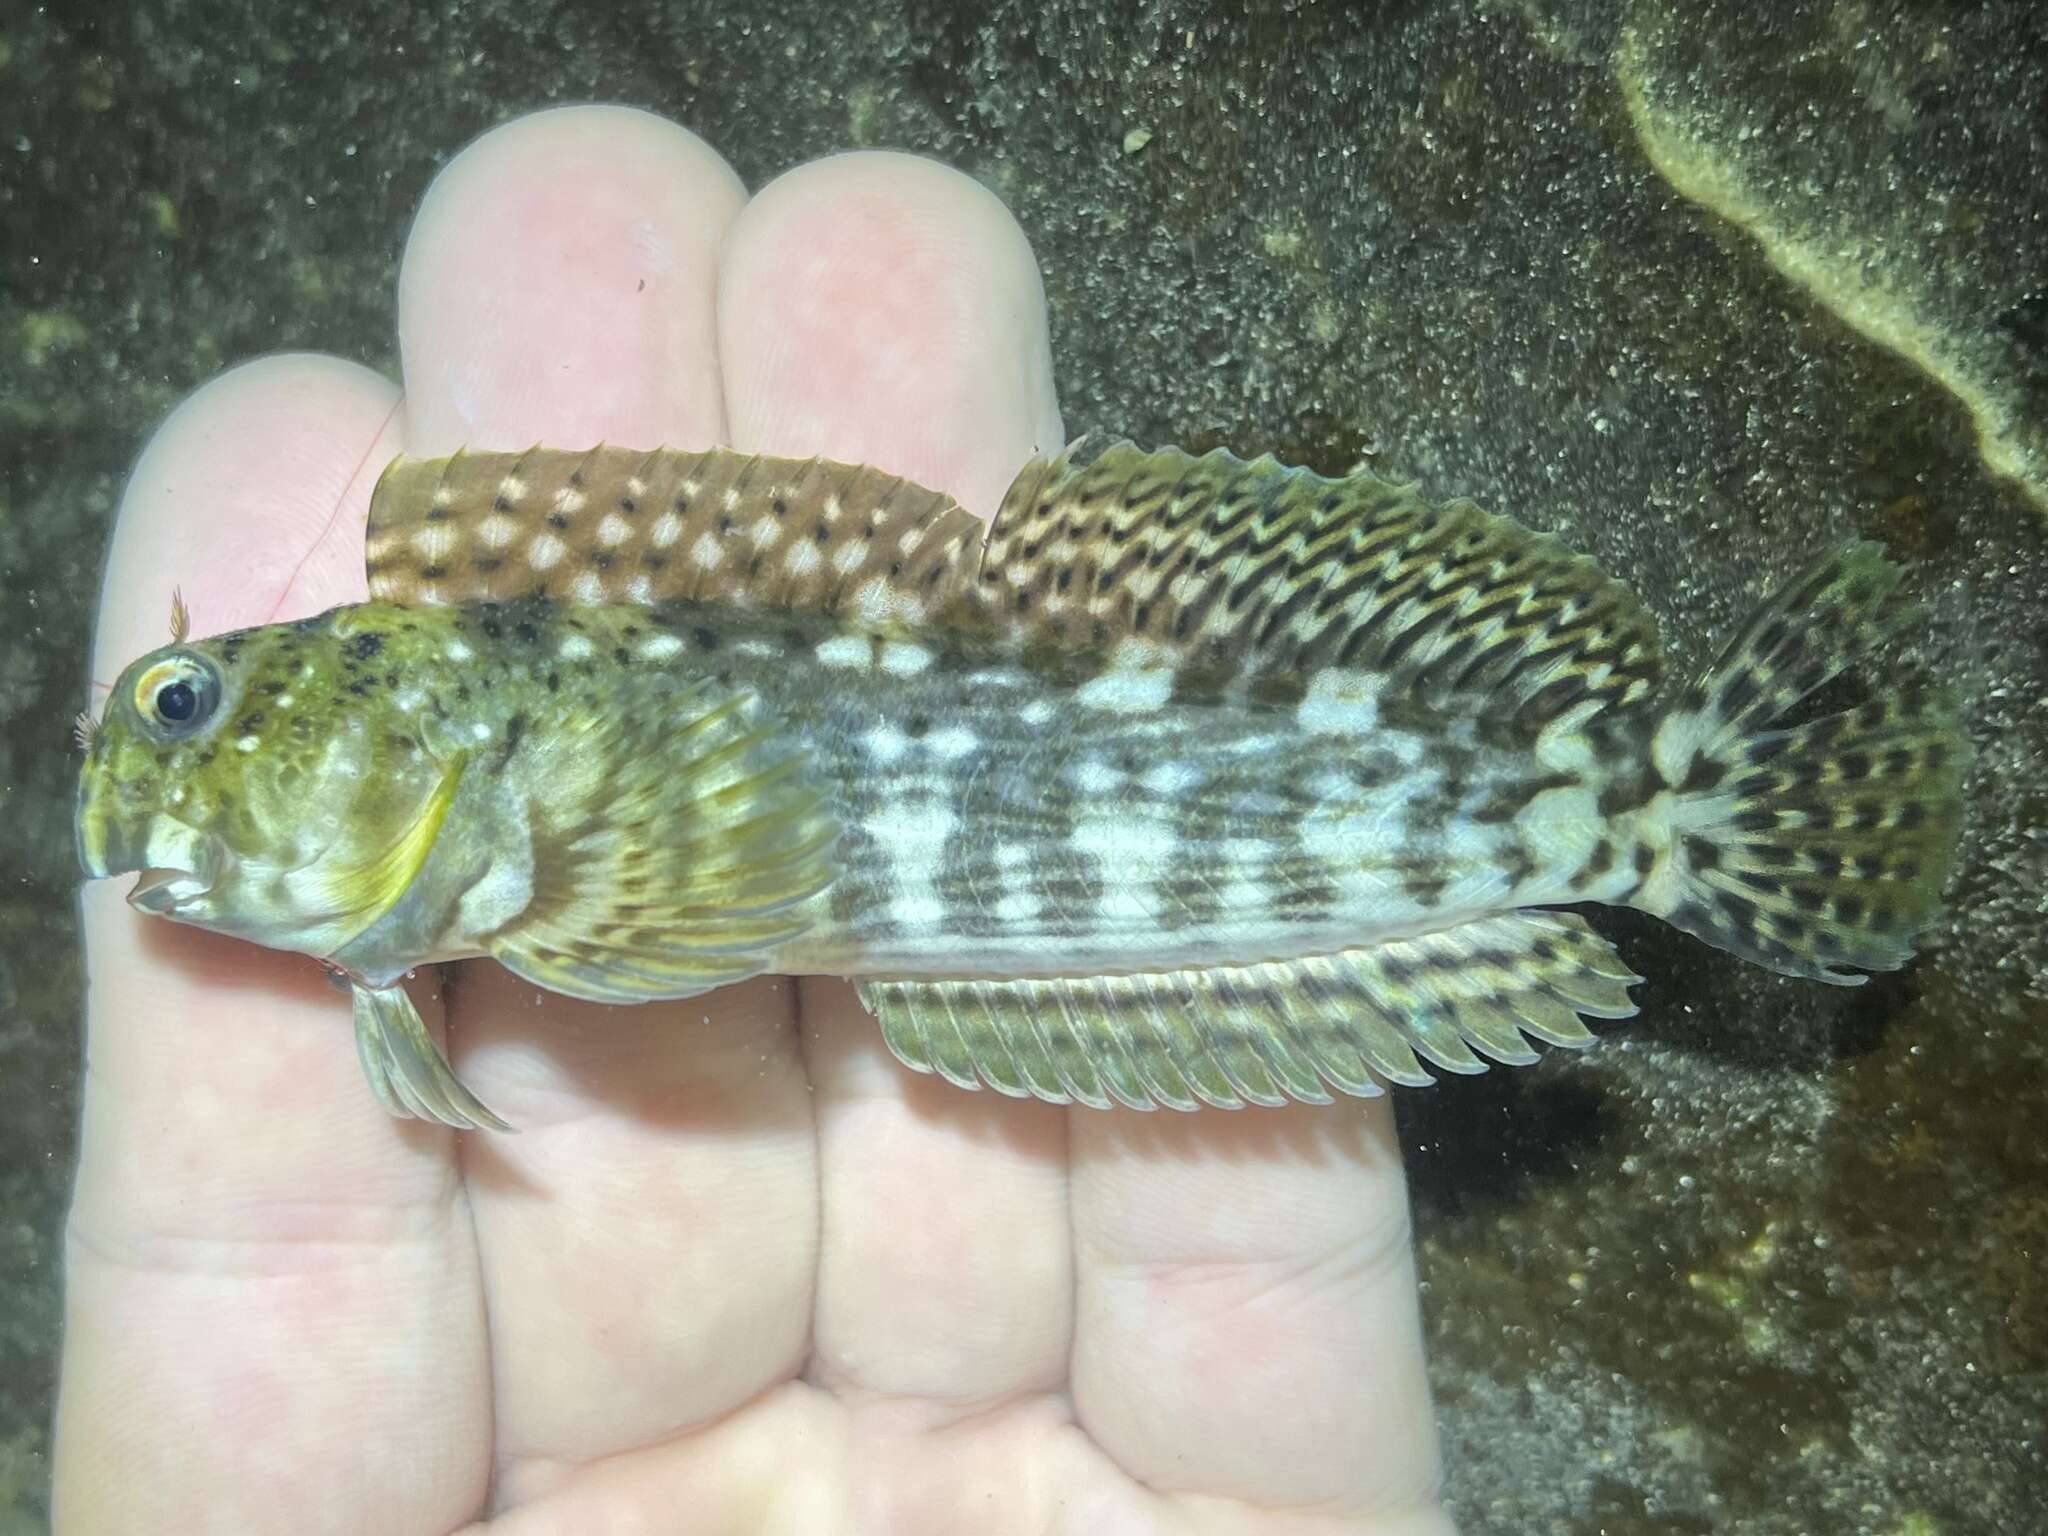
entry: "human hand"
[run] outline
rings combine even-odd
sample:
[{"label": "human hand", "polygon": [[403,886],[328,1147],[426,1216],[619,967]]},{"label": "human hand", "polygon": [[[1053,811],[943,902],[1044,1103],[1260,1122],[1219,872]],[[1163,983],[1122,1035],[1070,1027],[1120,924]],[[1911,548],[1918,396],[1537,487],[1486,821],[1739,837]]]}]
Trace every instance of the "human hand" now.
[{"label": "human hand", "polygon": [[[962,1091],[898,1067],[846,983],[768,978],[699,999],[624,1011],[541,993],[483,961],[415,992],[466,1081],[523,1134],[462,1134],[387,1118],[359,1077],[344,999],[310,961],[132,914],[119,881],[86,891],[91,993],[82,1157],[72,1221],[56,1476],[60,1530],[508,1531],[1442,1532],[1402,1181],[1387,1103],[1178,1115],[1069,1110]],[[143,455],[122,506],[98,633],[97,677],[162,642],[172,584],[182,585],[200,633],[307,614],[363,596],[362,531],[370,486],[391,456],[545,444],[711,445],[883,464],[987,514],[1022,461],[1062,440],[1036,265],[1008,213],[975,183],[922,160],[860,154],[795,170],[752,199],[701,141],[642,113],[580,108],[518,120],[464,152],[433,186],[407,248],[398,306],[406,390],[333,358],[273,358],[223,376],[180,407]]]}]

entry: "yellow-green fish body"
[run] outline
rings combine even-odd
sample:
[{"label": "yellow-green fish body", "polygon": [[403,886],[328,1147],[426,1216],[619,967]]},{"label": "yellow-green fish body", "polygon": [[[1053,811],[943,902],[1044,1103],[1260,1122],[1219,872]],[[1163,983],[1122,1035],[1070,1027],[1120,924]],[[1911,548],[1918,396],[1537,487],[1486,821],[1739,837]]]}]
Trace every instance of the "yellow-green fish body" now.
[{"label": "yellow-green fish body", "polygon": [[1664,695],[1651,623],[1622,588],[1545,537],[1365,475],[1335,482],[1275,465],[1114,447],[1084,467],[1067,456],[1026,469],[989,534],[944,498],[870,470],[723,454],[534,453],[400,463],[380,487],[368,542],[373,602],[153,652],[119,681],[82,777],[78,837],[89,874],[148,870],[134,900],[145,910],[318,956],[350,977],[366,1071],[388,1107],[461,1125],[502,1124],[452,1078],[396,983],[419,963],[486,954],[546,988],[615,1003],[684,996],[761,971],[855,975],[899,1058],[963,1084],[1094,1105],[1312,1101],[1535,1056],[1528,1042],[1584,1043],[1581,1016],[1624,1017],[1633,974],[1564,902],[1632,904],[1779,971],[1837,981],[1904,963],[1934,904],[1951,846],[1964,752],[1942,704],[1918,691],[1787,731],[1777,718],[1876,637],[1895,574],[1870,545],[1826,559],[1772,600],[1699,684]]}]

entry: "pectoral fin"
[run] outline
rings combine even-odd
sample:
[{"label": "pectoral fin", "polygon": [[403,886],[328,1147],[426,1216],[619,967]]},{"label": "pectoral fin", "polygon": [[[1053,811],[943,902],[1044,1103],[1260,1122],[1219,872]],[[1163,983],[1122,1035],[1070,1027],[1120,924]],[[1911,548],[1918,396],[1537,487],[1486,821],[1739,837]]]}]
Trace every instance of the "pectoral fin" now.
[{"label": "pectoral fin", "polygon": [[371,1089],[385,1109],[395,1117],[434,1121],[460,1130],[479,1129],[510,1131],[514,1128],[477,1099],[456,1077],[406,993],[397,985],[375,989],[352,983],[353,1007],[358,1054]]},{"label": "pectoral fin", "polygon": [[1485,1070],[1480,1054],[1509,1065],[1536,1061],[1529,1039],[1579,1046],[1593,1039],[1578,1016],[1625,1017],[1635,1011],[1625,988],[1638,979],[1575,914],[1531,910],[1488,917],[1434,933],[1327,956],[1225,969],[1068,979],[865,981],[860,996],[880,1020],[888,1046],[905,1064],[971,1089],[986,1084],[1007,1095],[1089,1105],[1185,1109],[1331,1101],[1330,1089],[1356,1096],[1379,1095],[1382,1081],[1424,1086],[1432,1080],[1422,1061],[1460,1074]]},{"label": "pectoral fin", "polygon": [[804,932],[815,919],[804,904],[833,881],[839,825],[798,741],[782,730],[756,695],[669,684],[643,686],[584,704],[571,704],[541,728],[575,744],[536,791],[535,886],[530,904],[513,923],[484,940],[489,953],[517,975],[553,991],[603,1003],[626,1004],[689,996],[760,972],[775,948]]}]

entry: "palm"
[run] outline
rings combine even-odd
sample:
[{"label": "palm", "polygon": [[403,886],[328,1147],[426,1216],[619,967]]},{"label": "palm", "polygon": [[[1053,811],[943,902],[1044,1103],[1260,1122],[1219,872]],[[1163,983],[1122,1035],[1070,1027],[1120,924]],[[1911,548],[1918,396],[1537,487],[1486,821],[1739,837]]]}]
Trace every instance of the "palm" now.
[{"label": "palm", "polygon": [[[110,888],[87,895],[94,986],[83,1162],[74,1220],[59,1472],[62,1518],[79,1528],[444,1530],[485,1515],[507,1530],[1440,1529],[1398,1168],[1383,1110],[1115,1116],[964,1094],[897,1068],[844,983],[761,980],[702,999],[624,1012],[543,996],[488,964],[461,967],[443,998],[458,1066],[521,1136],[463,1136],[385,1119],[356,1074],[343,1005],[306,961],[134,918]],[[863,156],[798,171],[751,204],[702,145],[646,117],[587,111],[525,120],[468,153],[433,192],[408,253],[400,307],[408,393],[335,362],[282,359],[231,375],[194,399],[159,436],[130,485],[101,624],[99,676],[161,638],[154,614],[180,580],[204,629],[300,614],[360,595],[361,518],[376,467],[392,453],[550,442],[709,443],[885,463],[988,511],[1018,463],[1059,436],[1035,269],[1007,216],[971,183],[913,161]]]}]

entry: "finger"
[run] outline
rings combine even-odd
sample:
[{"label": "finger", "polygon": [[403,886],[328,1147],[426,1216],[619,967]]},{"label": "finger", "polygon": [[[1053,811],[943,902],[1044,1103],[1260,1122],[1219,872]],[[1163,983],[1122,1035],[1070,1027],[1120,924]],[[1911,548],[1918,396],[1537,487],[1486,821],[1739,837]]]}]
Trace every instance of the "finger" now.
[{"label": "finger", "polygon": [[1387,1518],[1412,1513],[1429,1528],[1436,1478],[1433,1420],[1424,1368],[1404,1187],[1390,1109],[1382,1098],[1362,1104],[1175,1115],[1077,1114],[1073,1120],[1073,1207],[1078,1274],[1072,1388],[1079,1424],[1135,1478],[1162,1491],[1222,1496],[1264,1506],[1311,1507]]},{"label": "finger", "polygon": [[[463,1077],[522,1134],[467,1139],[465,1148],[490,1306],[504,1500],[533,1495],[573,1464],[720,1414],[793,1369],[804,1348],[811,1291],[815,1187],[808,1100],[795,1050],[790,992],[763,985],[642,1009],[610,1009],[537,992],[489,962],[463,967],[449,1006]],[[528,445],[709,443],[723,434],[714,340],[715,254],[741,198],[733,173],[693,135],[643,112],[583,107],[528,117],[486,136],[451,163],[427,196],[405,259],[401,322],[409,420],[419,451]]]},{"label": "finger", "polygon": [[[474,1505],[488,1449],[477,1429],[486,1395],[472,1244],[443,1135],[421,1127],[398,1133],[364,1088],[349,1041],[350,1008],[310,960],[145,918],[122,905],[124,880],[87,888],[88,1050],[81,1156],[67,1262],[67,1324],[55,1479],[60,1523],[79,1530],[264,1528],[289,1499],[313,1488],[366,1530],[443,1526]],[[200,391],[168,420],[146,450],[123,498],[102,605],[95,668],[100,679],[167,639],[170,589],[181,585],[200,633],[311,613],[362,592],[361,533],[371,483],[398,446],[395,391],[385,380],[333,359],[285,356],[239,368]],[[237,1476],[226,1481],[202,1447],[233,1448]]]},{"label": "finger", "polygon": [[577,107],[533,114],[487,134],[446,166],[424,200],[408,245],[400,278],[400,335],[412,451],[428,455],[470,447],[587,446],[604,440],[628,446],[706,445],[722,436],[723,411],[716,363],[713,300],[718,245],[745,195],[741,183],[723,160],[689,132],[652,115],[619,107]]},{"label": "finger", "polygon": [[[986,513],[1027,456],[1059,438],[1042,294],[1028,243],[999,201],[968,179],[925,160],[865,153],[825,160],[790,173],[764,190],[738,219],[728,244],[720,291],[720,341],[734,442],[758,451],[876,463],[953,494]],[[943,1399],[951,1416],[1012,1393],[1056,1384],[1065,1370],[1069,1279],[1060,1110],[963,1093],[899,1068],[849,986],[806,982],[802,991],[806,1054],[817,1093],[823,1221],[813,1375],[839,1391]]]}]

